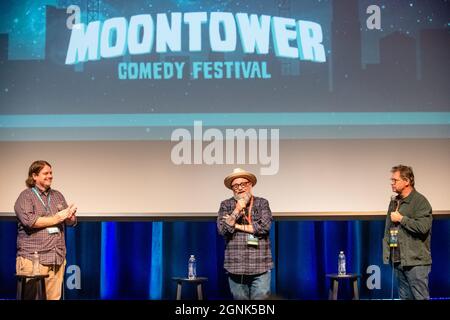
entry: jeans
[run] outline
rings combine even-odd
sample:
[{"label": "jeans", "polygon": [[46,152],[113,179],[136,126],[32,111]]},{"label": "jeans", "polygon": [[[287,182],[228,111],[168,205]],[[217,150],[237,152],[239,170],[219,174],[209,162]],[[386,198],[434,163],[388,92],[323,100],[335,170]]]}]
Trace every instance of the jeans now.
[{"label": "jeans", "polygon": [[428,265],[407,267],[399,265],[395,265],[395,274],[398,280],[398,286],[399,298],[403,300],[429,300],[428,276],[431,270],[431,265]]},{"label": "jeans", "polygon": [[255,275],[243,275],[229,274],[229,283],[231,292],[235,300],[259,300],[266,299],[270,294],[270,290],[271,272],[270,270],[264,273]]}]

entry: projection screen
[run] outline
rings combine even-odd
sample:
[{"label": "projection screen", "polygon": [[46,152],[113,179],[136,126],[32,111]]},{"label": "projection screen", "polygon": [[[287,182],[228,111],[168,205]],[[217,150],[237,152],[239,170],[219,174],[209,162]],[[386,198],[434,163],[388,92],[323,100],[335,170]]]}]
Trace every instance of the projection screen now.
[{"label": "projection screen", "polygon": [[[445,3],[416,2],[419,8],[411,9],[406,1],[384,7],[380,1],[246,1],[244,7],[233,1],[173,1],[127,1],[104,1],[95,14],[85,10],[84,1],[52,1],[40,12],[25,13],[19,3],[2,4],[0,38],[0,159],[0,213],[11,216],[16,198],[24,188],[29,165],[35,160],[44,159],[52,163],[54,176],[53,188],[63,192],[68,201],[78,205],[80,215],[126,217],[132,215],[167,217],[192,217],[215,216],[221,201],[233,195],[222,183],[225,177],[237,166],[251,171],[259,178],[253,193],[268,199],[273,213],[286,217],[325,213],[347,216],[385,212],[390,198],[390,168],[398,164],[410,165],[414,168],[417,190],[427,196],[435,212],[450,213],[450,67],[450,38]],[[24,23],[23,30],[14,29],[14,19],[36,19],[35,25]],[[417,23],[419,11],[434,13],[432,21]]]}]

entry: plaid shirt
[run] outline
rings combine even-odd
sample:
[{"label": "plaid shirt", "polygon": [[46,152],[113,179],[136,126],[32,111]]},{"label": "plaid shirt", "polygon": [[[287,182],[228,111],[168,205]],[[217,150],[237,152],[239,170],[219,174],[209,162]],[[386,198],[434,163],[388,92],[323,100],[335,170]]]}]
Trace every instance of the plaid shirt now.
[{"label": "plaid shirt", "polygon": [[40,196],[43,202],[47,205],[48,201],[48,197],[50,197],[50,202],[48,212],[31,187],[21,193],[16,201],[14,208],[18,221],[17,251],[17,255],[31,260],[34,252],[37,251],[40,257],[40,263],[46,265],[61,265],[65,259],[66,251],[64,235],[64,223],[57,225],[60,231],[60,233],[50,234],[46,228],[31,228],[39,217],[53,216],[59,211],[68,207],[64,197],[59,191],[51,189],[47,192],[43,192],[37,188],[36,189]]},{"label": "plaid shirt", "polygon": [[[254,197],[254,201],[251,216],[252,225],[254,230],[254,234],[258,239],[258,246],[250,245],[247,244],[247,238],[249,234],[238,230],[226,224],[222,219],[224,215],[232,213],[236,205],[236,200],[232,198],[222,201],[220,207],[218,214],[217,223],[218,232],[225,238],[226,244],[225,252],[224,267],[229,273],[241,275],[249,275],[260,274],[270,270],[273,266],[269,233],[272,220],[272,214],[269,206],[269,202],[264,198]],[[235,222],[238,224],[248,224],[247,220],[242,216]]]}]

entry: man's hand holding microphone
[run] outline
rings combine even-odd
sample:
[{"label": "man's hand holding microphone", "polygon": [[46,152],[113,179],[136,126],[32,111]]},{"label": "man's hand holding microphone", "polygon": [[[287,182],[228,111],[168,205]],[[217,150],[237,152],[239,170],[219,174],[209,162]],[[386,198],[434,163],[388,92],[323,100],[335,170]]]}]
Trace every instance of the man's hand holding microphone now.
[{"label": "man's hand holding microphone", "polygon": [[392,203],[393,202],[395,210],[392,211],[390,215],[390,218],[392,222],[396,224],[401,222],[401,221],[403,217],[398,210],[400,205],[398,200],[396,196],[392,196],[391,199]]}]

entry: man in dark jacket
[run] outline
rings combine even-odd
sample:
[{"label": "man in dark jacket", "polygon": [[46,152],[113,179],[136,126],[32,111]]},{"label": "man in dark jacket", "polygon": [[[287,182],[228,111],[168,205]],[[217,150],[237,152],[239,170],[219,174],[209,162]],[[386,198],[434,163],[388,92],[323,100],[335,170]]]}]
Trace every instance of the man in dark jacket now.
[{"label": "man in dark jacket", "polygon": [[432,216],[432,208],[427,199],[414,189],[414,175],[411,167],[402,165],[399,165],[392,168],[391,184],[393,192],[398,194],[390,203],[386,220],[385,231],[383,242],[383,259],[385,264],[389,263],[393,265],[398,282],[398,290],[400,299],[416,299],[418,300],[429,299],[428,276],[431,270],[431,263],[432,263],[430,246],[431,238]]}]

